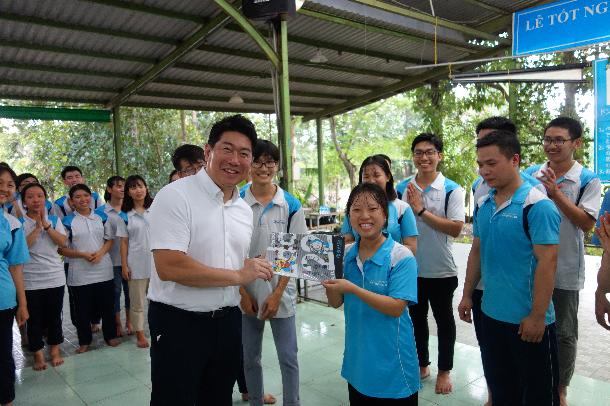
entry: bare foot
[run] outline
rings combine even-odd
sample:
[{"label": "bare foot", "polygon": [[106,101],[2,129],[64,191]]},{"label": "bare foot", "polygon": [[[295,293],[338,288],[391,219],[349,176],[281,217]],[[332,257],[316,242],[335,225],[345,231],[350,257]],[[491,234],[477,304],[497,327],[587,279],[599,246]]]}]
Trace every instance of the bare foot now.
[{"label": "bare foot", "polygon": [[127,320],[125,325],[125,329],[127,333],[127,335],[133,335],[133,327],[130,321],[128,320]]},{"label": "bare foot", "polygon": [[429,377],[430,375],[430,369],[427,365],[426,367],[420,367],[420,379],[423,380]]},{"label": "bare foot", "polygon": [[448,394],[452,392],[452,384],[450,376],[450,371],[439,371],[437,377],[435,391],[438,394]]},{"label": "bare foot", "polygon": [[51,362],[52,367],[56,367],[63,364],[64,362],[63,358],[61,356],[60,352],[59,345],[52,345],[50,350]]},{"label": "bare foot", "polygon": [[276,398],[271,394],[265,394],[263,400],[265,405],[266,404],[275,404],[276,402]]},{"label": "bare foot", "polygon": [[78,349],[76,350],[76,354],[81,354],[87,352],[89,349],[89,345],[80,345]]},{"label": "bare foot", "polygon": [[116,338],[108,340],[106,342],[108,346],[115,347],[119,345],[120,345],[120,340],[119,340]]},{"label": "bare foot", "polygon": [[137,347],[142,348],[147,348],[149,347],[149,343],[143,331],[136,331],[137,345]]},{"label": "bare foot", "polygon": [[47,370],[47,365],[45,359],[43,350],[39,350],[34,353],[34,364],[33,369],[37,371]]},{"label": "bare foot", "polygon": [[121,325],[120,312],[116,313],[115,314],[116,334],[118,338],[119,337],[123,337],[124,333],[122,328]]},{"label": "bare foot", "polygon": [[567,386],[560,386],[559,390],[560,406],[568,406],[567,399]]},{"label": "bare foot", "polygon": [[100,331],[100,324],[91,324],[91,331],[92,333],[96,333]]}]

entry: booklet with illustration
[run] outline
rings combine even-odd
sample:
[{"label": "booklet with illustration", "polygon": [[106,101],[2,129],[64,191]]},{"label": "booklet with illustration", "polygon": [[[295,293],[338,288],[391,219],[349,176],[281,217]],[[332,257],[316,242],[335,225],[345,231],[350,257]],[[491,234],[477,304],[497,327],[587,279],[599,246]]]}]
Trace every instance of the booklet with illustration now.
[{"label": "booklet with illustration", "polygon": [[343,259],[345,247],[344,236],[337,234],[305,234],[283,233],[271,233],[266,256],[267,260],[272,264],[274,273],[283,276],[319,281],[343,278]]}]

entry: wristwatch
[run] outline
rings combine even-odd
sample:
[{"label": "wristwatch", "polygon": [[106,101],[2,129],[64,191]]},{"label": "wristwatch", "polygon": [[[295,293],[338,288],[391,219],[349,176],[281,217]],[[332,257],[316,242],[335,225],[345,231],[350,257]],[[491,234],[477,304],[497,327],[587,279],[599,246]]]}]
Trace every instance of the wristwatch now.
[{"label": "wristwatch", "polygon": [[422,211],[421,209],[417,214],[418,217],[422,217],[421,216],[426,210],[425,206],[423,209],[422,207]]}]

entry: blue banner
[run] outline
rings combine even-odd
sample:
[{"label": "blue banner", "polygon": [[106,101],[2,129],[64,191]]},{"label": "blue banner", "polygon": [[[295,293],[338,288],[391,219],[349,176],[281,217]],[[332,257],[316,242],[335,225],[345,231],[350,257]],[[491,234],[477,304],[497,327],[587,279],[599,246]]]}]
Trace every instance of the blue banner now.
[{"label": "blue banner", "polygon": [[524,55],[570,49],[610,40],[610,1],[590,0],[564,0],[520,11],[513,14],[513,55]]},{"label": "blue banner", "polygon": [[595,159],[595,171],[603,182],[610,182],[610,111],[608,87],[608,59],[596,60],[593,65],[594,71],[594,87],[595,109],[595,130],[594,137]]}]

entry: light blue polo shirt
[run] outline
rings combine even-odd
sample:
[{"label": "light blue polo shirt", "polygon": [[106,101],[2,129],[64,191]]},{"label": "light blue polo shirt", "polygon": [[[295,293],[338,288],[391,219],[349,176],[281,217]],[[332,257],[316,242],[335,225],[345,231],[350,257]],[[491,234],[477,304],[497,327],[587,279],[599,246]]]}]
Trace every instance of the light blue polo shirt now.
[{"label": "light blue polo shirt", "polygon": [[16,295],[16,289],[10,272],[8,267],[27,263],[30,258],[26,240],[20,222],[14,217],[6,213],[0,213],[0,310],[4,310],[13,308],[17,306]]},{"label": "light blue polo shirt", "polygon": [[410,177],[405,179],[396,184],[395,189],[397,193],[398,199],[404,200],[402,195],[405,195],[408,184],[410,180]]},{"label": "light blue polo shirt", "polygon": [[[584,233],[582,229],[575,224],[560,210],[561,219],[560,230],[560,244],[558,253],[557,270],[555,277],[555,287],[564,290],[579,290],[584,288],[585,276],[585,260]],[[601,182],[596,174],[575,161],[570,169],[561,177],[556,180],[556,184],[561,187],[561,191],[567,199],[594,219],[598,218],[601,196]],[[543,176],[542,170],[548,169],[548,163],[541,165],[533,165],[525,171],[535,177]]]},{"label": "light blue polo shirt", "polygon": [[[419,363],[415,344],[412,321],[406,308],[400,317],[387,316],[374,309],[353,294],[344,294],[345,329],[345,348],[341,375],[358,391],[366,396],[385,398],[404,398],[418,392],[421,387],[419,375]],[[344,278],[360,287],[376,293],[408,301],[409,305],[417,303],[417,266],[416,261],[410,250],[388,237],[377,252],[363,264],[358,257],[358,242],[352,245],[347,251],[344,258]]]},{"label": "light blue polo shirt", "polygon": [[[489,194],[478,202],[475,208],[473,234],[480,239],[480,251],[481,273],[485,288],[482,301],[482,309],[485,314],[494,319],[507,323],[518,324],[531,313],[534,291],[534,279],[537,261],[534,255],[533,245],[552,245],[559,244],[559,230],[561,218],[555,204],[530,184],[524,182],[515,192],[512,198],[496,208],[494,197],[496,190],[492,189]],[[551,324],[556,320],[552,300],[546,312],[545,324]]]},{"label": "light blue polo shirt", "polygon": [[[388,204],[388,226],[382,231],[389,233],[396,242],[402,243],[403,238],[418,236],[418,232],[415,217],[411,208],[406,202],[396,199]],[[349,221],[349,215],[345,215],[343,222],[341,232],[344,235],[348,234],[353,236],[355,240],[360,238],[358,234],[355,230],[353,230]]]}]

